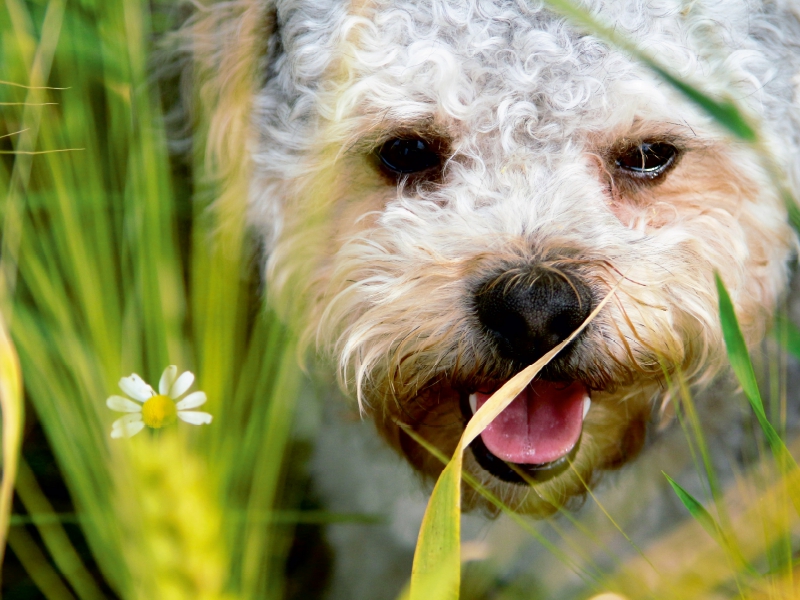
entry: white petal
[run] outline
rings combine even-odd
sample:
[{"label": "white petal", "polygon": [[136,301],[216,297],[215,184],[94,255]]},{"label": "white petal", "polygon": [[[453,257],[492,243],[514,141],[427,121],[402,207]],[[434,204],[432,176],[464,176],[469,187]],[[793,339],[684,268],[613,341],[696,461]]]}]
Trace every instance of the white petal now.
[{"label": "white petal", "polygon": [[209,424],[212,420],[212,415],[206,412],[194,411],[178,411],[177,416],[183,421],[194,425]]},{"label": "white petal", "polygon": [[127,398],[115,395],[108,398],[106,402],[107,407],[115,411],[133,413],[142,411],[142,404],[133,401]]},{"label": "white petal", "polygon": [[159,384],[159,394],[164,395],[168,395],[170,390],[176,379],[177,375],[177,367],[174,365],[170,365],[163,371]]},{"label": "white petal", "polygon": [[135,421],[113,429],[112,428],[111,437],[117,439],[123,437],[131,437],[141,431],[145,425],[143,421]]},{"label": "white petal", "polygon": [[139,375],[134,373],[130,376],[121,378],[119,382],[119,388],[134,399],[143,402],[155,394],[152,389]]},{"label": "white petal", "polygon": [[168,395],[173,399],[177,399],[179,397],[189,389],[194,381],[194,377],[193,373],[187,371],[182,373],[173,384]]},{"label": "white petal", "polygon": [[128,414],[116,420],[112,424],[112,429],[121,429],[127,424],[135,422],[142,421],[142,413],[131,413],[133,414]]},{"label": "white petal", "polygon": [[205,392],[199,391],[190,394],[180,401],[176,403],[176,410],[184,410],[198,407],[205,403],[207,399]]},{"label": "white petal", "polygon": [[125,433],[127,437],[131,437],[143,430],[145,426],[144,422],[140,421],[138,422],[131,423],[125,426]]}]

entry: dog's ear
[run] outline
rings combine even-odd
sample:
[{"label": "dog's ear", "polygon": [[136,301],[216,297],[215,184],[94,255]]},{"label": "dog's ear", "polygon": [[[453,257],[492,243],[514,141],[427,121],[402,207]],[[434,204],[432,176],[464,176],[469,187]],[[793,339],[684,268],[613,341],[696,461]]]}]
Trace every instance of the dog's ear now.
[{"label": "dog's ear", "polygon": [[203,140],[207,175],[217,178],[225,178],[240,167],[243,150],[252,129],[250,125],[252,104],[257,92],[275,72],[274,65],[283,51],[280,36],[277,10],[274,0],[235,0],[196,8],[195,12],[169,41],[171,55],[180,55],[180,86],[185,125],[191,130],[194,141]]}]

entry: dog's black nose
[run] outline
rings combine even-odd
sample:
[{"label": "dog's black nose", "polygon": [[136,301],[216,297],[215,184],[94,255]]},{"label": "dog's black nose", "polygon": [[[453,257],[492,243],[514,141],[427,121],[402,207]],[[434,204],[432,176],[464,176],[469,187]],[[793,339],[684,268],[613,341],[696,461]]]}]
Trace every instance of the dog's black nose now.
[{"label": "dog's black nose", "polygon": [[481,284],[475,294],[475,307],[480,322],[495,345],[501,356],[525,364],[531,364],[570,335],[588,316],[592,309],[592,298],[588,288],[578,277],[560,270],[556,271],[535,267],[520,273],[517,269],[504,273]]}]

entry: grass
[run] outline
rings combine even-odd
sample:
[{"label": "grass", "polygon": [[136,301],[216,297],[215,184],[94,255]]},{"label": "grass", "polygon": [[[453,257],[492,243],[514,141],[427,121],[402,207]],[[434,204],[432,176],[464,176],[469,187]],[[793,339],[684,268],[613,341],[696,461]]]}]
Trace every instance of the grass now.
[{"label": "grass", "polygon": [[[283,468],[299,381],[292,335],[260,306],[253,255],[243,225],[245,195],[227,196],[223,207],[202,201],[218,195],[214,175],[197,168],[194,179],[177,176],[169,155],[160,97],[148,67],[155,17],[147,2],[9,2],[0,8],[4,84],[0,84],[4,154],[0,169],[0,188],[3,192],[2,311],[21,362],[26,395],[45,431],[74,502],[76,519],[108,584],[120,597],[280,598],[283,566],[293,523],[263,518],[263,513],[279,509],[284,476]],[[183,426],[126,440],[110,440],[110,422],[119,416],[106,408],[104,399],[119,392],[117,380],[134,372],[154,384],[169,363],[197,374],[195,389],[205,390],[214,423],[199,428]],[[23,528],[13,527],[9,541],[17,557],[47,597],[102,598],[58,520],[33,521],[53,566]],[[29,468],[23,466],[16,484],[22,504],[34,518],[52,513]],[[4,396],[4,425],[10,430],[15,421]],[[4,436],[7,458],[15,456],[13,435]]]}]

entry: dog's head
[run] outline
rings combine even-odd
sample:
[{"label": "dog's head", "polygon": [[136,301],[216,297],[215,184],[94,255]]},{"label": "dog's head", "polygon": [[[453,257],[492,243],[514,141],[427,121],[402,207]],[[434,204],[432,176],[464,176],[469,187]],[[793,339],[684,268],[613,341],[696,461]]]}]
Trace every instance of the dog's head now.
[{"label": "dog's head", "polygon": [[[470,447],[464,467],[491,489],[525,511],[544,514],[582,492],[595,470],[619,467],[640,449],[653,403],[663,391],[663,372],[678,372],[695,383],[710,379],[724,361],[713,274],[718,270],[731,293],[747,339],[758,341],[787,277],[786,261],[794,242],[782,201],[759,154],[725,136],[713,122],[645,67],[531,1],[284,0],[274,9],[252,2],[239,2],[274,25],[261,68],[266,82],[255,96],[252,120],[252,217],[267,239],[269,294],[285,314],[300,314],[309,335],[338,368],[344,389],[374,418],[381,432],[422,472],[435,476],[443,465],[412,438],[419,436],[450,455],[471,413],[506,380],[567,337],[617,283],[613,298],[587,327]],[[589,3],[594,13],[713,95],[733,94],[761,127],[762,139],[795,183],[792,161],[800,135],[791,82],[797,59],[787,47],[797,20],[775,9],[734,2],[648,3],[634,1]]]}]

